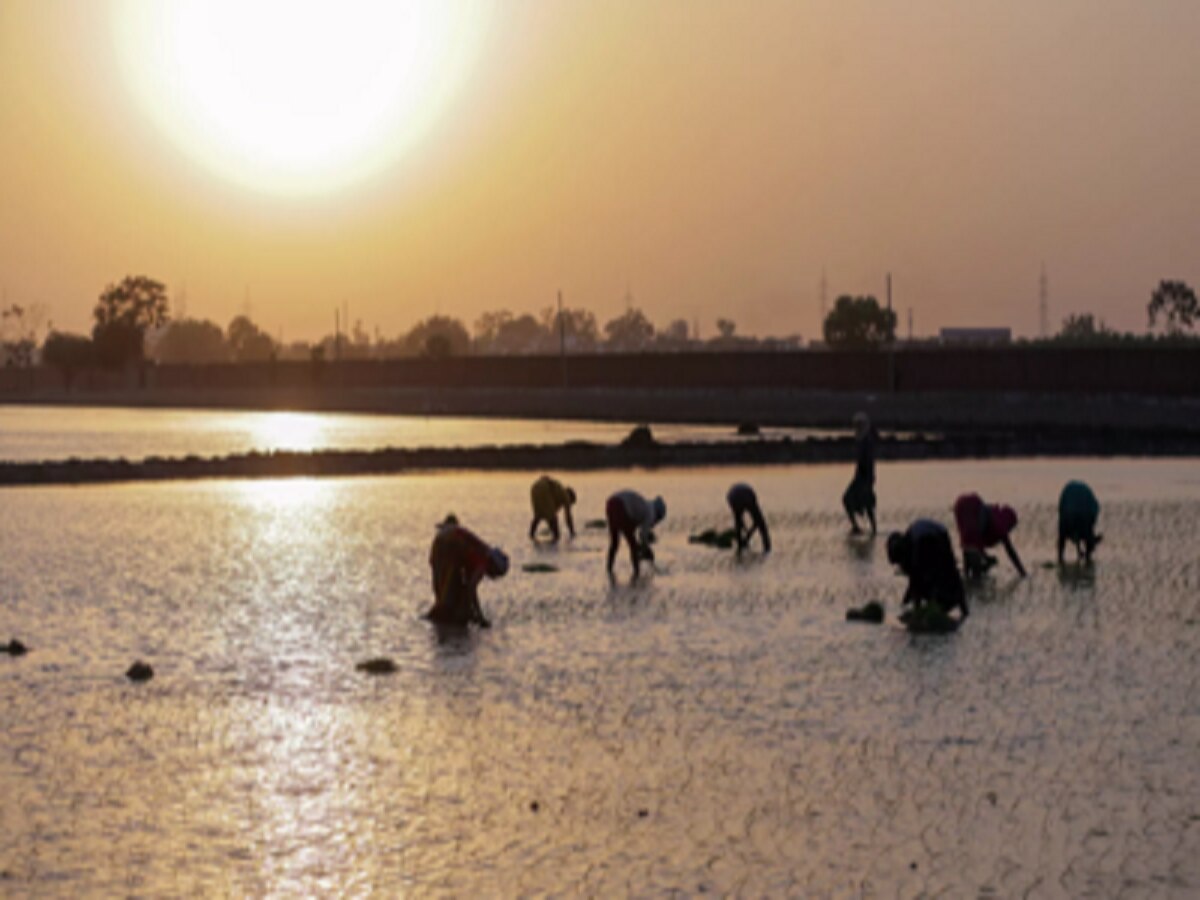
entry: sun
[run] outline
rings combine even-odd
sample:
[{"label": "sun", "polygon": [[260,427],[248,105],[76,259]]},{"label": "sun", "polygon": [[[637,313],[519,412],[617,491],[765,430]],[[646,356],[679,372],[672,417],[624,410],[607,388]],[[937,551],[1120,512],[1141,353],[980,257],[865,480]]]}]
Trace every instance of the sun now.
[{"label": "sun", "polygon": [[114,7],[114,36],[125,79],[144,108],[187,154],[227,178],[254,189],[282,193],[321,193],[360,181],[390,164],[425,133],[461,82],[477,54],[489,16],[489,0],[140,0],[125,0]]}]

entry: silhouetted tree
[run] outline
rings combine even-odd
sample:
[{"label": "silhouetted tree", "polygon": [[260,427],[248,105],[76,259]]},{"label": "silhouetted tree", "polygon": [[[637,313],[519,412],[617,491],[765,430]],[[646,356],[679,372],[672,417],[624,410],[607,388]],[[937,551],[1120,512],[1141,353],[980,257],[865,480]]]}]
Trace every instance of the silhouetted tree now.
[{"label": "silhouetted tree", "polygon": [[656,334],[654,344],[656,348],[673,351],[683,350],[690,346],[689,333],[690,329],[686,319],[675,319]]},{"label": "silhouetted tree", "polygon": [[610,348],[621,350],[641,350],[654,338],[654,326],[641,310],[631,307],[621,315],[605,324],[604,329]]},{"label": "silhouetted tree", "polygon": [[230,358],[222,329],[215,323],[207,320],[179,319],[170,322],[163,331],[152,343],[150,354],[157,362],[166,363],[199,364],[222,362]]},{"label": "silhouetted tree", "polygon": [[474,324],[474,342],[483,349],[490,349],[495,342],[500,329],[514,318],[512,312],[506,309],[483,312],[476,320]]},{"label": "silhouetted tree", "polygon": [[719,318],[716,323],[716,327],[720,338],[729,340],[734,337],[736,330],[736,324],[733,320],[724,318]]},{"label": "silhouetted tree", "polygon": [[38,342],[38,336],[44,327],[45,317],[44,311],[40,305],[21,305],[15,303],[0,311],[0,343],[5,351],[5,365],[24,368],[32,365]]},{"label": "silhouetted tree", "polygon": [[543,325],[529,313],[515,316],[506,309],[483,314],[477,321],[475,326],[476,334],[475,345],[484,352],[505,354],[514,353],[531,353],[546,349],[551,336]]},{"label": "silhouetted tree", "polygon": [[[464,355],[469,351],[470,339],[466,327],[458,319],[439,315],[435,315],[415,324],[403,340],[408,354],[437,357]],[[430,343],[430,339],[440,335],[444,340]]]},{"label": "silhouetted tree", "polygon": [[665,341],[672,343],[686,343],[689,339],[689,334],[690,330],[688,322],[684,319],[676,319],[671,322],[661,331],[659,336]]},{"label": "silhouetted tree", "polygon": [[1111,339],[1116,337],[1117,333],[1107,327],[1102,319],[1097,321],[1092,313],[1070,314],[1064,319],[1057,338],[1067,342],[1084,343]]},{"label": "silhouetted tree", "polygon": [[47,337],[42,348],[42,360],[43,364],[56,368],[62,372],[68,388],[70,387],[76,374],[81,370],[89,368],[95,364],[95,348],[92,340],[85,336],[53,331]]},{"label": "silhouetted tree", "polygon": [[109,285],[101,295],[94,311],[93,341],[97,359],[104,366],[119,367],[129,362],[140,362],[144,357],[144,338],[148,330],[165,324],[169,318],[167,293],[163,284],[145,276],[128,276],[116,285]]},{"label": "silhouetted tree", "polygon": [[824,322],[824,337],[830,347],[846,349],[858,349],[875,347],[894,340],[896,317],[894,312],[880,307],[874,296],[853,297],[845,295],[839,297]]},{"label": "silhouetted tree", "polygon": [[1162,280],[1155,290],[1147,307],[1149,325],[1152,329],[1156,325],[1159,315],[1164,315],[1167,331],[1172,334],[1177,334],[1190,329],[1200,317],[1200,304],[1193,289],[1183,281]]},{"label": "silhouetted tree", "polygon": [[531,353],[545,348],[551,337],[547,330],[531,315],[526,313],[503,324],[496,335],[496,347],[500,352],[511,353]]},{"label": "silhouetted tree", "polygon": [[245,315],[239,315],[230,322],[226,334],[226,340],[232,359],[236,362],[257,362],[271,360],[276,354],[276,345],[272,338],[264,332]]},{"label": "silhouetted tree", "polygon": [[568,349],[574,351],[593,350],[599,341],[599,331],[595,315],[586,309],[565,307],[561,314],[561,323],[558,309],[554,307],[545,307],[541,314],[542,326],[552,338],[551,348],[557,350],[561,326]]}]

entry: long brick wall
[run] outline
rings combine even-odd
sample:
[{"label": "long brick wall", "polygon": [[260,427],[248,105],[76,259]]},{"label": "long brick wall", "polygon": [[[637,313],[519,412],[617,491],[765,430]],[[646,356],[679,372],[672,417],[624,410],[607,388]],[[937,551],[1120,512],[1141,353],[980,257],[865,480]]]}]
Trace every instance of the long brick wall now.
[{"label": "long brick wall", "polygon": [[[624,389],[784,389],[788,390],[934,392],[1123,393],[1172,396],[1200,395],[1200,349],[1181,347],[1060,348],[942,348],[898,350],[892,358],[885,352],[692,353],[678,354],[569,356],[565,369],[559,357],[464,357],[441,360],[410,359],[313,363],[301,362],[195,366],[179,365],[151,366],[144,372],[75,372],[69,389],[76,393],[127,391],[142,388],[191,391],[243,389],[300,393],[310,389],[429,388],[561,388],[565,381],[570,387]],[[0,369],[0,398],[67,390],[65,374],[40,366],[32,370]]]}]

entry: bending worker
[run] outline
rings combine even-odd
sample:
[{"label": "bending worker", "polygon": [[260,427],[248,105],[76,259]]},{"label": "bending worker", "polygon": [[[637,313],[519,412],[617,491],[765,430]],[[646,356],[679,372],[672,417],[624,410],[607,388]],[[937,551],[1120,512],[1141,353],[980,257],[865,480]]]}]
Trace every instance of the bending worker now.
[{"label": "bending worker", "polygon": [[610,545],[607,556],[607,572],[612,578],[614,563],[620,540],[623,536],[629,548],[634,580],[640,575],[640,559],[654,562],[654,555],[650,545],[654,541],[653,527],[665,517],[666,507],[662,496],[657,497],[651,502],[635,491],[625,490],[611,495],[606,504],[606,515],[610,536]]},{"label": "bending worker", "polygon": [[961,611],[960,621],[969,615],[963,582],[958,570],[948,530],[939,523],[925,519],[914,521],[904,533],[895,532],[890,535],[887,542],[888,559],[908,578],[908,584],[902,603],[918,607],[928,602],[937,603],[947,614],[956,608]]},{"label": "bending worker", "polygon": [[531,500],[533,511],[533,517],[529,532],[530,539],[534,539],[539,524],[544,520],[549,525],[553,541],[558,542],[560,535],[557,512],[562,509],[570,538],[576,537],[571,510],[576,501],[575,491],[547,475],[543,475],[534,482],[531,488]]},{"label": "bending worker", "polygon": [[433,622],[444,625],[465,626],[474,623],[486,628],[491,626],[480,608],[477,589],[483,577],[498,578],[506,574],[510,563],[503,551],[489,545],[468,529],[460,525],[455,515],[449,515],[439,526],[431,546],[429,559],[435,603],[425,616]]},{"label": "bending worker", "polygon": [[1091,488],[1081,481],[1070,481],[1063,488],[1059,501],[1057,556],[1059,564],[1063,564],[1065,544],[1069,541],[1074,544],[1078,556],[1088,562],[1103,536],[1096,533],[1095,528],[1100,510],[1099,504]]},{"label": "bending worker", "polygon": [[[739,552],[745,550],[756,530],[761,537],[764,553],[771,552],[771,539],[765,519],[759,506],[757,496],[752,487],[744,483],[737,483],[730,488],[726,498],[733,515],[736,541]],[[748,515],[752,523],[748,527],[745,520]]]},{"label": "bending worker", "polygon": [[972,577],[982,575],[996,563],[996,559],[985,551],[1002,544],[1012,564],[1023,578],[1027,575],[1009,536],[1018,524],[1017,513],[1010,506],[995,504],[987,505],[977,493],[960,495],[954,506],[954,513],[963,553],[963,565],[965,573]]},{"label": "bending worker", "polygon": [[875,516],[876,498],[874,489],[875,479],[875,444],[877,435],[867,415],[861,411],[854,415],[856,451],[856,465],[854,477],[843,496],[843,506],[850,521],[852,534],[863,533],[857,521],[857,515],[865,515],[869,521],[872,535],[876,535],[876,520]]}]

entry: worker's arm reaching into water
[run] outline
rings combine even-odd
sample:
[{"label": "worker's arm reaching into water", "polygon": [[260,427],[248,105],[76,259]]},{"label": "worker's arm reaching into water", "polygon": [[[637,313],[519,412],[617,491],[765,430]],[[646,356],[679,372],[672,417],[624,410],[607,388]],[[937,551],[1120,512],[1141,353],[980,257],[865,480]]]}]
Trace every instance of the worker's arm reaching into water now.
[{"label": "worker's arm reaching into water", "polygon": [[1026,577],[1027,573],[1015,548],[1011,541],[1010,537],[1006,535],[1002,540],[1002,544],[1009,558],[1021,577]]}]

